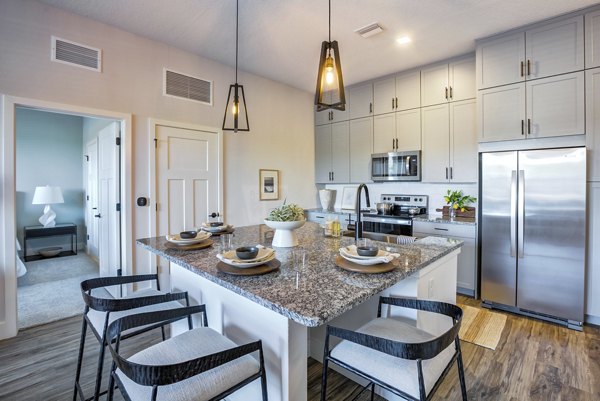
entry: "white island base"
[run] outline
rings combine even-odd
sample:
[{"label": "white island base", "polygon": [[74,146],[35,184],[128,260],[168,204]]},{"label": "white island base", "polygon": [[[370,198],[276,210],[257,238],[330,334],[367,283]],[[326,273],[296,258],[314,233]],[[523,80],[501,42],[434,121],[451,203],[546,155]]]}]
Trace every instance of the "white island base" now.
[{"label": "white island base", "polygon": [[[309,356],[321,361],[325,336],[325,325],[314,327],[307,327],[275,311],[261,305],[174,263],[171,263],[171,290],[176,291],[188,291],[191,304],[206,304],[209,326],[239,344],[262,339],[267,376],[269,401],[307,401],[307,357]],[[461,249],[457,249],[410,276],[337,317],[326,323],[350,329],[356,329],[376,316],[379,295],[414,297],[421,299],[432,299],[452,303],[456,302],[457,257]],[[425,312],[406,311],[404,315],[417,321],[417,326],[433,333],[438,333],[449,327],[449,320],[442,322],[439,318]],[[258,380],[226,398],[229,400],[261,400],[260,384]],[[187,330],[187,323],[182,322],[173,325],[173,334]],[[294,281],[290,281],[290,292],[297,291]],[[388,399],[400,399],[390,394],[381,393]],[[195,319],[195,327],[200,325],[199,317]]]}]

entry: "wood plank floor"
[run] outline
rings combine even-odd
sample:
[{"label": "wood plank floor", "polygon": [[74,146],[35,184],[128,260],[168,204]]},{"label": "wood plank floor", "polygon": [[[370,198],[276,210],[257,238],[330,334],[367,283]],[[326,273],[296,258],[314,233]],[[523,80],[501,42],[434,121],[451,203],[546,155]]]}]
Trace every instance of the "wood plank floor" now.
[{"label": "wood plank floor", "polygon": [[[600,328],[586,326],[583,332],[577,332],[551,324],[507,313],[508,319],[499,344],[495,351],[464,342],[462,346],[469,400],[505,400],[509,401],[538,400],[589,401],[600,400]],[[81,317],[76,317],[21,331],[16,338],[0,341],[0,400],[36,401],[43,400],[61,401],[71,399],[81,325]],[[360,391],[359,386],[332,371],[329,377],[331,401],[350,399]],[[89,333],[82,380],[86,394],[91,394],[98,346],[95,339]],[[456,370],[452,368],[433,400],[461,400]],[[309,400],[319,400],[321,364],[309,358],[308,387]],[[135,346],[143,346],[160,338],[159,331],[136,337]],[[480,302],[459,296],[459,303],[477,307]],[[360,400],[370,399],[364,393]],[[115,399],[122,400],[119,394]]]}]

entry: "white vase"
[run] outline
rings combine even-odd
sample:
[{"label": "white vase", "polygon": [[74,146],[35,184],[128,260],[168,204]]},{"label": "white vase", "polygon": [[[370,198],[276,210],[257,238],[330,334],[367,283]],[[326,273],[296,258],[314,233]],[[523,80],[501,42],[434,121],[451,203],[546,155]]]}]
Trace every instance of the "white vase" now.
[{"label": "white vase", "polygon": [[297,221],[282,222],[274,221],[264,220],[265,224],[269,227],[275,229],[275,232],[272,243],[272,246],[277,247],[294,247],[298,245],[298,240],[296,235],[295,230],[301,227],[305,224],[305,220]]},{"label": "white vase", "polygon": [[321,205],[323,210],[332,210],[335,192],[335,190],[323,189],[324,190],[319,190],[319,196]]}]

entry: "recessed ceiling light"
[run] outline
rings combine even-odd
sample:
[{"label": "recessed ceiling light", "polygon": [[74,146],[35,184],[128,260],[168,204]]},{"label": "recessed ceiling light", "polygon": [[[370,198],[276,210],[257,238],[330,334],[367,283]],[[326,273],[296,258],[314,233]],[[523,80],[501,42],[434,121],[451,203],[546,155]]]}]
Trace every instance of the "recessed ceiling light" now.
[{"label": "recessed ceiling light", "polygon": [[361,28],[357,29],[354,31],[364,38],[367,38],[382,32],[384,30],[383,29],[377,22],[370,24]]},{"label": "recessed ceiling light", "polygon": [[396,39],[397,43],[402,45],[410,43],[412,41],[410,37],[406,36],[402,36]]}]

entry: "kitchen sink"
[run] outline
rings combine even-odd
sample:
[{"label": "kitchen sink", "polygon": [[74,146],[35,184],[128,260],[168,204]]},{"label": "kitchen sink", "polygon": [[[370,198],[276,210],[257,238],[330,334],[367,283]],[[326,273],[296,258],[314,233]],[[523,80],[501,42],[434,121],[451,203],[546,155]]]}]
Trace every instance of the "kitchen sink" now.
[{"label": "kitchen sink", "polygon": [[[396,243],[396,236],[387,234],[368,232],[363,231],[362,236],[363,238],[367,238],[376,241],[384,242],[389,243]],[[351,237],[355,237],[355,231],[345,231],[342,236]]]}]

